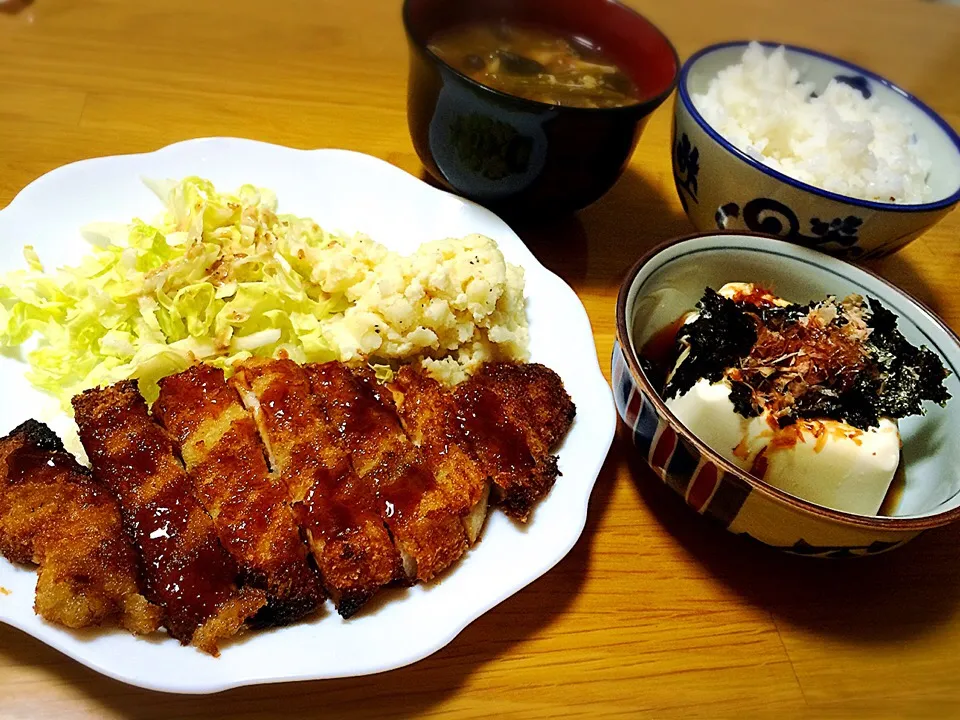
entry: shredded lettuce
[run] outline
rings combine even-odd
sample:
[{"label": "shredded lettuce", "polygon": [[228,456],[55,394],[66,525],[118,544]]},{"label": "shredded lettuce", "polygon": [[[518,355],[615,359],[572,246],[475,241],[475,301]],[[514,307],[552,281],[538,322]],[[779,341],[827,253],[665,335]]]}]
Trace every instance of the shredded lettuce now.
[{"label": "shredded lettuce", "polygon": [[87,388],[135,378],[148,402],[156,398],[158,379],[185,369],[199,359],[229,370],[233,364],[253,356],[289,357],[299,362],[324,362],[338,356],[322,332],[322,322],[348,303],[341,291],[326,289],[311,279],[311,260],[321,251],[342,246],[342,239],[321,229],[309,219],[276,214],[276,198],[270,191],[246,185],[233,193],[219,193],[208,180],[192,177],[180,181],[147,182],[167,208],[152,225],[136,218],[129,225],[97,223],[84,228],[83,235],[92,248],[79,265],[47,272],[32,246],[23,249],[27,267],[0,278],[0,346],[19,346],[35,335],[40,339],[29,355],[28,381],[57,397],[69,413],[71,397]]}]

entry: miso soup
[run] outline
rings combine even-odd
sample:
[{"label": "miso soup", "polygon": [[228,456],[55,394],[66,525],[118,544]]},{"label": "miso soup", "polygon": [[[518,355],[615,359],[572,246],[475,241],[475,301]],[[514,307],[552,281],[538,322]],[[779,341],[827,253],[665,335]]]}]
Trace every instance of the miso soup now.
[{"label": "miso soup", "polygon": [[485,86],[519,97],[551,104],[584,108],[612,108],[634,104],[639,101],[637,89],[631,79],[599,49],[582,38],[567,36],[544,28],[498,22],[485,22],[462,25],[442,31],[429,41],[429,49],[446,63]]}]

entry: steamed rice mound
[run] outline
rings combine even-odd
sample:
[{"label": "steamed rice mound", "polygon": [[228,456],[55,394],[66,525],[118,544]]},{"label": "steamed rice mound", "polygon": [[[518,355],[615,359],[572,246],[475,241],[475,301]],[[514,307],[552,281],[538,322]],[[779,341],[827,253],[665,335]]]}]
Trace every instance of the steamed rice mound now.
[{"label": "steamed rice mound", "polygon": [[926,180],[932,163],[926,145],[917,140],[909,118],[879,103],[875,95],[865,99],[858,89],[832,79],[820,96],[814,96],[814,84],[800,82],[800,71],[787,62],[783,46],[766,55],[760,43],[750,43],[739,64],[722,69],[710,83],[705,94],[693,95],[694,105],[708,123],[743,152],[790,177],[839,194],[880,202],[919,203],[928,200],[931,192]]}]

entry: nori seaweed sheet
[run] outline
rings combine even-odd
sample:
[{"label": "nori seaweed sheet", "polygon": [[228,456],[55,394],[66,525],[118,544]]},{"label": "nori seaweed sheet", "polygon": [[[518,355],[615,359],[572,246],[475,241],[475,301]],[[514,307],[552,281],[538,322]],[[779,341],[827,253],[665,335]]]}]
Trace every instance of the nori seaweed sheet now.
[{"label": "nori seaweed sheet", "polygon": [[[924,413],[923,402],[930,401],[943,406],[951,396],[943,383],[948,373],[939,357],[925,346],[917,347],[909,343],[897,328],[897,317],[876,299],[868,298],[871,315],[866,323],[872,329],[867,344],[869,358],[866,370],[858,375],[853,385],[838,393],[828,386],[812,387],[798,397],[788,413],[779,418],[779,425],[787,426],[799,419],[834,419],[864,430],[877,426],[880,417],[901,418]],[[665,389],[664,397],[668,399],[687,392],[701,378],[717,383],[728,368],[737,367],[749,354],[757,339],[754,317],[759,316],[766,327],[777,329],[806,315],[812,306],[792,305],[782,308],[760,308],[726,299],[708,287],[698,305],[699,317],[678,331],[676,355],[686,345],[690,352]],[[745,417],[754,417],[762,411],[754,401],[753,390],[744,382],[734,382],[732,386],[731,399],[737,412]]]}]

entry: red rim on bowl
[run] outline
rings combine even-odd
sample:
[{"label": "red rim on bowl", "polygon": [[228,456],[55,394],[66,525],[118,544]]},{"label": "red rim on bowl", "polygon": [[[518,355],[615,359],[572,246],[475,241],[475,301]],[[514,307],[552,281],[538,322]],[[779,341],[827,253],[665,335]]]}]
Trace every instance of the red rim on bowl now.
[{"label": "red rim on bowl", "polygon": [[[746,472],[720,455],[684,426],[667,407],[659,392],[649,380],[641,368],[636,350],[629,338],[629,324],[627,298],[633,283],[642,268],[654,257],[669,247],[693,240],[727,236],[744,237],[745,233],[734,231],[717,231],[682,236],[657,245],[642,256],[627,273],[619,291],[616,313],[616,336],[629,368],[632,379],[650,399],[659,414],[666,417],[676,432],[688,441],[720,469],[742,480],[753,490],[760,492],[794,509],[850,525],[888,530],[919,531],[946,525],[960,517],[960,507],[923,517],[901,518],[882,516],[865,516],[832,509],[805,500],[785,492]],[[956,345],[960,346],[960,338],[924,303],[871,271],[834,258],[827,258],[832,262],[836,262],[872,277],[917,307],[940,327]],[[752,237],[765,238],[796,251],[796,247],[775,236],[750,233]]]},{"label": "red rim on bowl", "polygon": [[676,87],[680,68],[679,56],[666,35],[639,13],[615,0],[473,0],[469,2],[453,2],[449,0],[405,0],[402,15],[407,34],[418,49],[470,84],[485,91],[539,108],[554,108],[558,106],[509,94],[482,84],[449,65],[428,49],[430,38],[438,31],[474,21],[506,20],[520,24],[539,25],[573,36],[581,36],[599,44],[602,50],[633,80],[640,94],[638,103],[612,108],[584,108],[561,106],[565,112],[605,113],[632,113],[641,110],[645,112],[660,105]]}]

